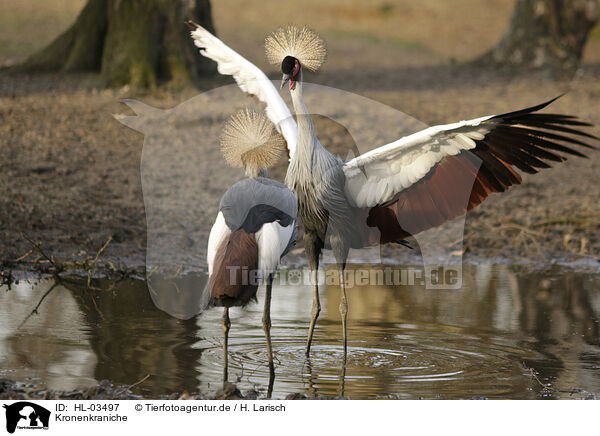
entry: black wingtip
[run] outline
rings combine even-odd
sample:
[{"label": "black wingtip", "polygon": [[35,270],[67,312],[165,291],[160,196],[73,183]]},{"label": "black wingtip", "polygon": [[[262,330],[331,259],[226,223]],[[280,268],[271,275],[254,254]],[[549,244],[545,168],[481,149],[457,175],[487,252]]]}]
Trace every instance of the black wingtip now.
[{"label": "black wingtip", "polygon": [[519,116],[531,113],[536,112],[545,108],[551,104],[558,99],[564,96],[566,94],[563,93],[547,101],[537,105],[520,110],[497,115],[493,118],[510,118]]},{"label": "black wingtip", "polygon": [[567,93],[565,92],[566,93],[562,93],[555,97],[549,100],[534,107],[530,108],[532,112],[538,111],[548,106],[557,100],[562,97]]}]

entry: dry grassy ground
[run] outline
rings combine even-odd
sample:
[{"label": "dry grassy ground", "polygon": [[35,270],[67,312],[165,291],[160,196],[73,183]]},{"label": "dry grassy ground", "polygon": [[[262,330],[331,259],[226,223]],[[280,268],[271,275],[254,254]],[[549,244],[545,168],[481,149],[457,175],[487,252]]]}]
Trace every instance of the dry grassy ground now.
[{"label": "dry grassy ground", "polygon": [[[306,0],[300,10],[294,2],[267,1],[253,4],[239,0],[213,1],[216,29],[224,40],[267,71],[276,73],[264,60],[262,42],[265,34],[279,25],[293,22],[311,25],[328,41],[329,59],[322,72],[310,77],[311,81],[353,92],[392,106],[428,124],[444,123],[533,105],[568,90],[568,94],[553,105],[553,111],[575,114],[600,126],[600,32],[597,27],[586,49],[583,68],[571,83],[547,81],[539,74],[512,76],[460,66],[460,62],[487,51],[502,34],[515,1],[481,2],[470,0],[447,2],[428,0],[416,3],[405,0],[378,2]],[[171,108],[198,94],[197,89],[144,91],[96,89],[94,75],[12,75],[0,71],[0,193],[0,262],[18,259],[32,248],[22,234],[39,241],[49,254],[65,259],[93,255],[112,236],[104,255],[129,266],[143,268],[146,248],[146,223],[139,168],[144,136],[115,122],[112,113],[131,113],[119,102],[121,98],[135,98],[160,108]],[[466,240],[467,257],[503,257],[517,260],[598,259],[600,251],[600,151],[585,160],[575,158],[535,176],[524,176],[524,183],[501,195],[494,195],[467,217]],[[84,3],[80,0],[52,0],[45,2],[0,0],[0,64],[13,64],[44,45],[68,26]],[[240,173],[215,174],[204,205],[199,206],[195,218],[202,234],[208,234],[221,194]],[[323,119],[317,119],[317,130],[324,144],[336,151],[349,139],[343,128]],[[221,117],[203,121],[218,129]],[[273,173],[280,178],[284,170],[283,162]],[[198,153],[215,154],[198,146]],[[398,250],[385,249],[390,256]],[[319,97],[307,95],[308,102]],[[600,135],[599,126],[591,131]],[[40,255],[33,252],[27,260]]]}]

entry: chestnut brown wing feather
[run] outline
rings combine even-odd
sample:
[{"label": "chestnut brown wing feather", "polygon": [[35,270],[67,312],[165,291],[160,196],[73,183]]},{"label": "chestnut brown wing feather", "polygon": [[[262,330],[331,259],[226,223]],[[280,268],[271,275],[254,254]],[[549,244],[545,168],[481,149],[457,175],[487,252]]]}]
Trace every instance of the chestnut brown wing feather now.
[{"label": "chestnut brown wing feather", "polygon": [[223,241],[216,251],[214,269],[209,281],[209,287],[211,300],[209,304],[216,306],[244,306],[255,298],[258,286],[256,280],[252,280],[253,276],[251,272],[256,272],[258,268],[258,247],[254,233],[248,233],[242,229],[230,233],[228,238]]}]

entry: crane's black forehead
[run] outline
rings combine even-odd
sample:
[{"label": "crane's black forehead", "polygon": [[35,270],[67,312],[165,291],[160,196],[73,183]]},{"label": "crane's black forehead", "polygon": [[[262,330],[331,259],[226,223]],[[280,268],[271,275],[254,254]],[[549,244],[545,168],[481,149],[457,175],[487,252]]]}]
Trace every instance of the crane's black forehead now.
[{"label": "crane's black forehead", "polygon": [[282,73],[290,75],[295,65],[296,58],[292,56],[286,56],[283,60],[281,65]]}]

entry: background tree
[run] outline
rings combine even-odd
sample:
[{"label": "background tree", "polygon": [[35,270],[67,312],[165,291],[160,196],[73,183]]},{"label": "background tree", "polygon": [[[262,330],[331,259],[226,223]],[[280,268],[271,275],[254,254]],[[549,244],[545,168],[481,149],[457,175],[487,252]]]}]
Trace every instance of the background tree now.
[{"label": "background tree", "polygon": [[209,0],[88,0],[74,24],[48,46],[32,55],[18,68],[22,70],[39,71],[99,71],[108,86],[118,86],[129,84],[138,87],[151,87],[161,82],[188,83],[215,70],[213,63],[200,55],[192,42],[185,21],[192,20],[214,32]]},{"label": "background tree", "polygon": [[524,67],[541,68],[556,76],[570,76],[575,72],[581,60],[583,49],[590,31],[598,20],[598,0],[517,0],[516,5],[508,29],[498,44],[494,48],[479,59],[483,63],[513,67]]}]

